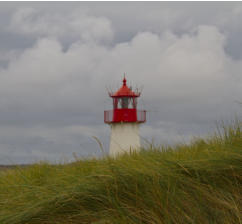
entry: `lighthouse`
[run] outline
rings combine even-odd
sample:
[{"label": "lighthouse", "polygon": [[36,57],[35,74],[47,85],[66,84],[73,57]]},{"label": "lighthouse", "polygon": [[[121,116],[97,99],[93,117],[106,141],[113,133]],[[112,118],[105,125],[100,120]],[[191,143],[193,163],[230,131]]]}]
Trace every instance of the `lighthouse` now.
[{"label": "lighthouse", "polygon": [[109,156],[115,157],[125,152],[138,151],[140,150],[140,141],[139,128],[140,124],[146,122],[146,110],[137,110],[137,100],[141,93],[137,90],[132,92],[132,87],[128,87],[126,79],[124,77],[122,85],[118,91],[114,92],[109,92],[109,96],[112,98],[113,104],[113,110],[104,111],[104,122],[110,125],[111,129],[110,143]]}]

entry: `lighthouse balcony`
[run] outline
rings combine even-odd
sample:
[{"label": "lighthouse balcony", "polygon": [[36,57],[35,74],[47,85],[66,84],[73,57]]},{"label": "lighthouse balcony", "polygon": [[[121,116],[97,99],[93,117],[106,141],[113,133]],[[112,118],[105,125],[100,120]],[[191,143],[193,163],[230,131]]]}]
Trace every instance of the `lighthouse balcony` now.
[{"label": "lighthouse balcony", "polygon": [[144,123],[146,120],[146,112],[145,110],[141,110],[126,108],[122,109],[116,109],[112,110],[104,111],[104,122],[107,123],[114,123],[129,122],[133,122]]}]

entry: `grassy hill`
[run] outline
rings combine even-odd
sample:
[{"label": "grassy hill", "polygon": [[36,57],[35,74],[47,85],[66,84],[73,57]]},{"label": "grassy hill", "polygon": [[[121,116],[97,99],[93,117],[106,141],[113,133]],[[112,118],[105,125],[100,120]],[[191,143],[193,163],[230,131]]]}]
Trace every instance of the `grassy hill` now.
[{"label": "grassy hill", "polygon": [[171,224],[175,223],[182,224],[237,224],[242,223],[241,213],[242,209],[242,142],[241,123],[237,121],[235,125],[227,128],[208,139],[198,139],[187,145],[178,145],[174,147],[165,147],[155,148],[150,145],[150,150],[143,150],[139,153],[134,153],[130,155],[124,155],[116,159],[107,157],[99,160],[95,159],[81,160],[71,164],[63,165],[53,165],[45,163],[35,164],[29,167],[23,167],[1,171],[0,176],[0,224],[72,224],[83,223],[144,224]]}]

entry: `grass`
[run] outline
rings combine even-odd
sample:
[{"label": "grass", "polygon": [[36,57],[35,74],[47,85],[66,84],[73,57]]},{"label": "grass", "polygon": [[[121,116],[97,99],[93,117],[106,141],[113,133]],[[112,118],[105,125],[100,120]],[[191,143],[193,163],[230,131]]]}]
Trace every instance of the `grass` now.
[{"label": "grass", "polygon": [[241,121],[224,129],[208,139],[197,139],[189,144],[183,144],[172,147],[156,147],[150,146],[150,150],[143,150],[139,153],[126,154],[115,159],[110,158],[82,160],[67,165],[53,165],[46,163],[35,164],[31,166],[5,170],[0,173],[0,224],[75,224],[79,223],[108,224],[120,224],[124,223],[133,224],[171,224],[175,223],[182,224],[237,224],[242,223],[241,213],[242,209],[242,144]]}]

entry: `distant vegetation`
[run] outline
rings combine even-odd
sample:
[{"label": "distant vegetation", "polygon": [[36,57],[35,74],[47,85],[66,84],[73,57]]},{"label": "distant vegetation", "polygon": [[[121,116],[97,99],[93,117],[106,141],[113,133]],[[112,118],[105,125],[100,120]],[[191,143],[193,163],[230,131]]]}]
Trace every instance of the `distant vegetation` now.
[{"label": "distant vegetation", "polygon": [[134,153],[130,155],[124,155],[114,159],[108,157],[100,159],[81,160],[71,164],[61,165],[53,165],[41,163],[30,166],[0,171],[0,224],[71,224],[84,223],[137,224],[237,224],[242,223],[241,213],[242,209],[242,143],[241,122],[238,122],[227,128],[206,140],[198,139],[189,144],[178,145],[174,147],[164,147],[156,148],[150,145],[150,150],[143,150],[139,153]]}]

